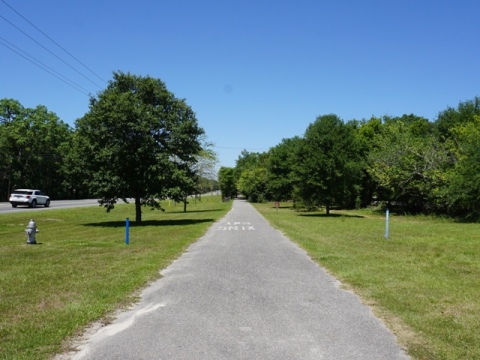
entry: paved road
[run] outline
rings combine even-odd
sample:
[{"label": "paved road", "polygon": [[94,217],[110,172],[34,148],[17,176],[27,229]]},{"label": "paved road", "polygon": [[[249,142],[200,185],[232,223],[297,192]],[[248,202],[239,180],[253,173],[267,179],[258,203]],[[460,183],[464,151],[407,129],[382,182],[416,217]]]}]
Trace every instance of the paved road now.
[{"label": "paved road", "polygon": [[86,199],[82,200],[52,200],[49,208],[45,208],[44,206],[40,205],[35,208],[30,208],[26,206],[20,206],[14,209],[9,202],[0,202],[0,213],[24,212],[29,211],[38,211],[55,209],[64,208],[68,208],[88,206],[95,206],[93,205],[99,206],[98,200],[94,199]]},{"label": "paved road", "polygon": [[139,303],[131,310],[121,313],[113,323],[94,332],[73,359],[165,359],[172,360],[259,359],[264,360],[307,359],[382,359],[409,359],[395,343],[395,338],[352,293],[338,288],[338,282],[312,261],[305,253],[279,232],[270,227],[264,218],[248,203],[236,199],[232,210],[183,255],[162,273],[163,277],[145,290]]}]

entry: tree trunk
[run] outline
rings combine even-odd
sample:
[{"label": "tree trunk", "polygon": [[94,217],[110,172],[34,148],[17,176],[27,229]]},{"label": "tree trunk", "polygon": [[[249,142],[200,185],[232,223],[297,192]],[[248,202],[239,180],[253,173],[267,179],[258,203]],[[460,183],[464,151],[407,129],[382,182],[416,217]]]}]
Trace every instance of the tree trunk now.
[{"label": "tree trunk", "polygon": [[183,201],[184,207],[184,213],[188,212],[187,211],[187,197],[184,197]]},{"label": "tree trunk", "polygon": [[135,200],[135,208],[136,216],[135,221],[138,225],[139,224],[142,222],[142,213],[141,206],[140,197],[136,197]]},{"label": "tree trunk", "polygon": [[329,216],[330,214],[330,206],[328,202],[326,205],[326,215]]}]

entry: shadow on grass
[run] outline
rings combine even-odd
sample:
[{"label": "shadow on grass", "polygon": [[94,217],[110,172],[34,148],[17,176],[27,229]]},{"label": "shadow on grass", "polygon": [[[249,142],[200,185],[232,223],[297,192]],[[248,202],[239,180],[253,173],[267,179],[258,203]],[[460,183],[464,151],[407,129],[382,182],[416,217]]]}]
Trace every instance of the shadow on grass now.
[{"label": "shadow on grass", "polygon": [[224,210],[220,208],[218,209],[212,209],[196,210],[192,210],[187,208],[187,212],[186,213],[183,210],[183,208],[180,210],[181,209],[177,210],[169,211],[169,213],[176,213],[174,214],[180,213],[184,213],[186,214],[191,213],[197,213],[212,212],[216,212]]},{"label": "shadow on grass", "polygon": [[[180,219],[176,220],[145,220],[138,224],[134,221],[130,220],[130,227],[135,227],[158,226],[183,226],[192,225],[200,223],[210,222],[213,223],[215,219]],[[110,221],[106,222],[90,223],[83,224],[83,226],[112,228],[121,227],[126,227],[126,221]]]},{"label": "shadow on grass", "polygon": [[319,213],[312,214],[304,213],[300,213],[299,216],[308,217],[315,217],[334,218],[363,218],[365,217],[360,215],[340,214],[328,214],[330,215],[324,214],[317,214]]},{"label": "shadow on grass", "polygon": [[271,206],[271,209],[292,209],[292,206],[290,205],[284,205],[286,206],[279,205],[278,207],[275,206]]}]

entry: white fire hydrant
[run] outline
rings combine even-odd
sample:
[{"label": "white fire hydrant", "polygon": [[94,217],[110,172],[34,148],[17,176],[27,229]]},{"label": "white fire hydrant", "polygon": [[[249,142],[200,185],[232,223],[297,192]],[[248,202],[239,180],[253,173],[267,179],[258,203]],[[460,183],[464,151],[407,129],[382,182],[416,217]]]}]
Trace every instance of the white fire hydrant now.
[{"label": "white fire hydrant", "polygon": [[39,230],[37,229],[35,221],[32,219],[31,219],[25,231],[27,235],[27,244],[36,244],[36,240],[35,237],[37,232],[39,232]]}]

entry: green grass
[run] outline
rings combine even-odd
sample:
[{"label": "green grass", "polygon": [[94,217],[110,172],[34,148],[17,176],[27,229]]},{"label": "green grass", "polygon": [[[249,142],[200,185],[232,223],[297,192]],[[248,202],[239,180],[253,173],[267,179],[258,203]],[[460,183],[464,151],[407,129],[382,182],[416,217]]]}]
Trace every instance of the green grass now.
[{"label": "green grass", "polygon": [[396,216],[390,217],[390,239],[385,239],[385,215],[369,211],[339,211],[326,218],[323,212],[311,213],[294,212],[287,206],[277,210],[271,204],[254,204],[274,227],[278,228],[307,251],[312,258],[345,284],[347,288],[353,289],[396,334],[400,342],[414,359],[480,359],[480,224],[462,224],[442,219],[423,217]]},{"label": "green grass", "polygon": [[[103,319],[117,308],[129,305],[134,299],[137,291],[159,276],[159,270],[167,266],[201,236],[214,221],[219,219],[230,209],[231,203],[222,203],[220,198],[208,196],[188,206],[187,213],[183,213],[183,206],[164,203],[166,212],[152,211],[148,208],[143,209],[143,223],[140,227],[130,222],[130,245],[125,245],[125,218],[134,219],[134,205],[119,205],[109,213],[97,206],[63,210],[34,211],[26,210],[0,215],[0,359],[46,359],[63,350],[64,340],[79,334],[86,325],[98,319]],[[31,217],[35,219],[38,228],[37,245],[26,245],[26,235],[24,231]]]}]

